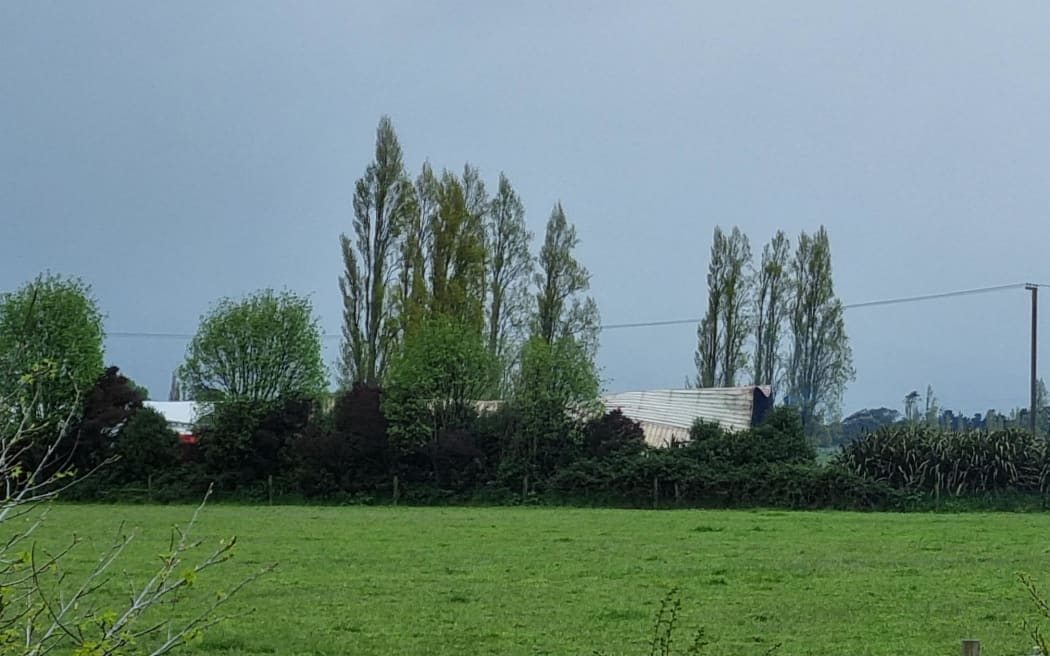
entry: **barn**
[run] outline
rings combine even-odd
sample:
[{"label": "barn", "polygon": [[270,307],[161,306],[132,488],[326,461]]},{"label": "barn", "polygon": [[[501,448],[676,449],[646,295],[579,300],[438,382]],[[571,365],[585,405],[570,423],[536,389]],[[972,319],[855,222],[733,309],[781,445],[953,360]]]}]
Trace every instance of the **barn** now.
[{"label": "barn", "polygon": [[180,441],[184,444],[196,444],[196,437],[193,433],[194,426],[201,415],[201,405],[193,401],[145,401],[144,406],[151,408],[162,415],[167,420],[169,427],[179,435]]},{"label": "barn", "polygon": [[640,423],[644,431],[647,444],[659,447],[668,446],[673,443],[688,441],[690,428],[697,419],[717,424],[727,431],[742,431],[760,422],[773,406],[771,389],[767,386],[747,386],[745,387],[690,389],[671,389],[628,392],[605,395],[603,401],[608,411],[619,410],[626,416]]}]

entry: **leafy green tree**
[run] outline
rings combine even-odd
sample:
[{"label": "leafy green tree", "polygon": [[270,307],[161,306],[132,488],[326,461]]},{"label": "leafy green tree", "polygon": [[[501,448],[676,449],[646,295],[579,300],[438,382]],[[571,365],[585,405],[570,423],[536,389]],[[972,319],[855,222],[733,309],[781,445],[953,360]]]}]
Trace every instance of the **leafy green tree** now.
[{"label": "leafy green tree", "polygon": [[721,342],[719,317],[721,316],[722,290],[721,281],[724,277],[725,264],[723,243],[725,238],[720,226],[715,226],[707,275],[708,299],[706,312],[697,329],[698,346],[694,358],[697,370],[695,387],[708,388],[716,386],[719,360],[719,350]]},{"label": "leafy green tree", "polygon": [[515,346],[526,328],[530,300],[528,287],[533,268],[533,259],[528,249],[532,236],[526,227],[524,205],[505,175],[501,174],[497,194],[493,197],[486,227],[488,307],[487,312],[487,341],[489,350],[500,362],[504,370],[503,383],[508,382],[509,366]]},{"label": "leafy green tree", "polygon": [[815,430],[825,416],[837,413],[846,384],[854,377],[852,354],[845,328],[842,303],[835,294],[833,285],[830,244],[827,232],[823,225],[814,236],[801,233],[792,265],[792,302],[790,316],[790,327],[793,347],[787,378],[788,395],[792,404],[798,407],[805,429],[809,432]]},{"label": "leafy green tree", "polygon": [[418,329],[407,334],[402,348],[392,361],[383,398],[383,409],[392,443],[404,450],[434,445],[445,430],[468,426],[475,414],[475,402],[480,401],[491,387],[491,380],[494,370],[494,360],[486,348],[480,334],[471,326],[463,326],[443,316],[425,321]]},{"label": "leafy green tree", "polygon": [[402,341],[406,333],[418,327],[428,315],[430,302],[429,276],[427,261],[431,227],[435,224],[438,205],[439,182],[429,163],[425,162],[421,172],[414,184],[414,200],[404,227],[401,243],[400,279],[397,302],[398,336]]},{"label": "leafy green tree", "polygon": [[755,286],[754,313],[755,345],[753,379],[756,385],[770,385],[776,394],[776,388],[781,372],[780,351],[786,314],[789,308],[790,282],[790,243],[783,231],[778,231],[764,248]]},{"label": "leafy green tree", "polygon": [[749,271],[751,255],[749,239],[735,226],[728,236],[716,226],[713,240],[708,275],[708,309],[698,329],[698,347],[695,359],[698,369],[697,382],[699,387],[712,387],[716,385],[730,387],[736,385],[737,373],[746,366],[744,344],[750,332],[750,278]]},{"label": "leafy green tree", "polygon": [[447,318],[463,326],[472,328],[480,334],[484,325],[485,257],[484,215],[476,206],[484,203],[484,189],[477,177],[477,171],[468,166],[462,179],[448,171],[443,172],[437,190],[437,209],[430,226],[429,253],[431,316]]},{"label": "leafy green tree", "polygon": [[233,401],[270,402],[285,397],[319,398],[326,386],[326,374],[321,355],[321,330],[313,314],[310,300],[292,293],[264,290],[247,296],[241,300],[223,299],[209,313],[202,317],[197,333],[188,347],[185,361],[180,370],[180,377],[194,398],[203,401]]},{"label": "leafy green tree", "polygon": [[340,374],[344,385],[360,382],[375,384],[380,380],[396,334],[396,325],[391,317],[394,303],[387,293],[397,278],[395,257],[402,228],[413,212],[414,200],[413,187],[406,174],[401,147],[389,117],[383,116],[377,129],[374,161],[367,168],[365,174],[356,184],[354,198],[354,240],[344,234],[339,237],[345,269],[339,283],[344,307],[342,358]]},{"label": "leafy green tree", "polygon": [[563,335],[550,344],[541,336],[534,336],[525,344],[516,378],[512,402],[519,415],[519,436],[515,445],[516,460],[523,465],[524,473],[533,481],[550,474],[582,442],[582,430],[585,422],[601,413],[600,381],[591,356],[584,344],[569,335]]},{"label": "leafy green tree", "polygon": [[566,337],[571,337],[581,343],[592,357],[596,353],[600,318],[597,305],[593,298],[584,295],[590,288],[590,272],[574,258],[573,251],[579,243],[575,227],[568,222],[560,202],[554,206],[547,224],[544,242],[538,260],[538,270],[534,275],[537,302],[532,333],[551,346]]},{"label": "leafy green tree", "polygon": [[486,222],[491,206],[487,190],[477,167],[466,163],[461,180],[464,196],[464,203],[467,214],[471,217],[473,225],[483,226]]},{"label": "leafy green tree", "polygon": [[103,318],[89,286],[79,279],[50,274],[42,274],[16,291],[0,295],[0,399],[14,397],[23,385],[23,380],[43,366],[55,375],[37,377],[38,398],[35,403],[11,404],[0,411],[14,421],[36,426],[53,438],[68,420],[74,422],[79,417],[83,397],[103,373]]},{"label": "leafy green tree", "polygon": [[744,344],[750,333],[751,317],[749,313],[751,279],[749,273],[751,262],[751,252],[749,239],[735,226],[724,243],[726,250],[724,260],[726,264],[724,277],[721,282],[722,290],[721,320],[722,328],[721,386],[732,387],[737,383],[737,373],[746,366],[746,358],[744,354]]}]

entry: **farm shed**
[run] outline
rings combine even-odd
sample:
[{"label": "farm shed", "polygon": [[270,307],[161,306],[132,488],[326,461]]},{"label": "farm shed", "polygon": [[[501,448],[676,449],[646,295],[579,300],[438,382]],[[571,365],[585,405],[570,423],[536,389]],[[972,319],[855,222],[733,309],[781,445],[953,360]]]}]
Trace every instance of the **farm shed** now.
[{"label": "farm shed", "polygon": [[626,416],[640,423],[644,429],[646,442],[652,446],[667,446],[673,442],[688,441],[690,428],[697,419],[717,424],[729,431],[742,431],[760,422],[773,405],[770,388],[766,386],[746,386],[748,387],[658,390],[619,393],[604,396],[603,401],[608,411],[619,409]]},{"label": "farm shed", "polygon": [[143,405],[160,413],[167,421],[170,428],[178,434],[182,443],[196,443],[196,438],[193,434],[193,427],[201,415],[201,405],[192,401],[145,401]]}]

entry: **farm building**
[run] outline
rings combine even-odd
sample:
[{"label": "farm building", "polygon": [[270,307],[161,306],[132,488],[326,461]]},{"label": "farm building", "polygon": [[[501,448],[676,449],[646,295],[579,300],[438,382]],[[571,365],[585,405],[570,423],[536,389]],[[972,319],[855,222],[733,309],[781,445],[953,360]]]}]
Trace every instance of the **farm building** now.
[{"label": "farm building", "polygon": [[190,401],[145,401],[143,405],[160,413],[167,421],[170,428],[178,434],[182,443],[193,443],[197,440],[193,434],[193,428],[201,413],[200,403]]},{"label": "farm building", "polygon": [[769,386],[747,386],[749,387],[656,390],[611,394],[603,397],[603,402],[609,411],[618,409],[626,416],[640,423],[645,433],[646,442],[652,446],[667,446],[674,442],[688,441],[690,428],[697,419],[717,424],[728,431],[738,431],[745,430],[761,421],[774,404]]},{"label": "farm building", "polygon": [[[625,416],[640,423],[645,433],[646,442],[652,446],[667,446],[674,442],[688,441],[690,428],[697,419],[717,424],[728,431],[744,430],[760,422],[773,405],[769,386],[749,386],[745,387],[722,388],[653,390],[607,394],[602,399],[607,410],[620,410]],[[203,405],[192,401],[146,401],[145,405],[162,414],[184,443],[193,444],[196,440],[192,429],[204,411]],[[503,401],[477,401],[475,405],[479,413],[496,411]]]}]

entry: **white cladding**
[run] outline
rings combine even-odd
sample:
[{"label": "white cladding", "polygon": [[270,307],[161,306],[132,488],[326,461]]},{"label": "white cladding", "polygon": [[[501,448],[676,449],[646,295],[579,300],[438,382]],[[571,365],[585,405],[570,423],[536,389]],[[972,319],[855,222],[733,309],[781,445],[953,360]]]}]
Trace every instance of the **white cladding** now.
[{"label": "white cladding", "polygon": [[190,430],[199,418],[201,409],[200,404],[192,401],[145,401],[144,406],[151,408],[163,415],[172,429],[182,432]]},{"label": "white cladding", "polygon": [[[620,409],[626,416],[640,423],[645,431],[647,443],[654,446],[665,446],[674,441],[687,441],[689,429],[697,419],[719,424],[723,428],[730,431],[747,430],[751,425],[755,388],[749,386],[730,388],[676,389],[629,392],[607,395],[602,399],[609,411]],[[769,396],[769,387],[760,387],[761,392]]]}]

